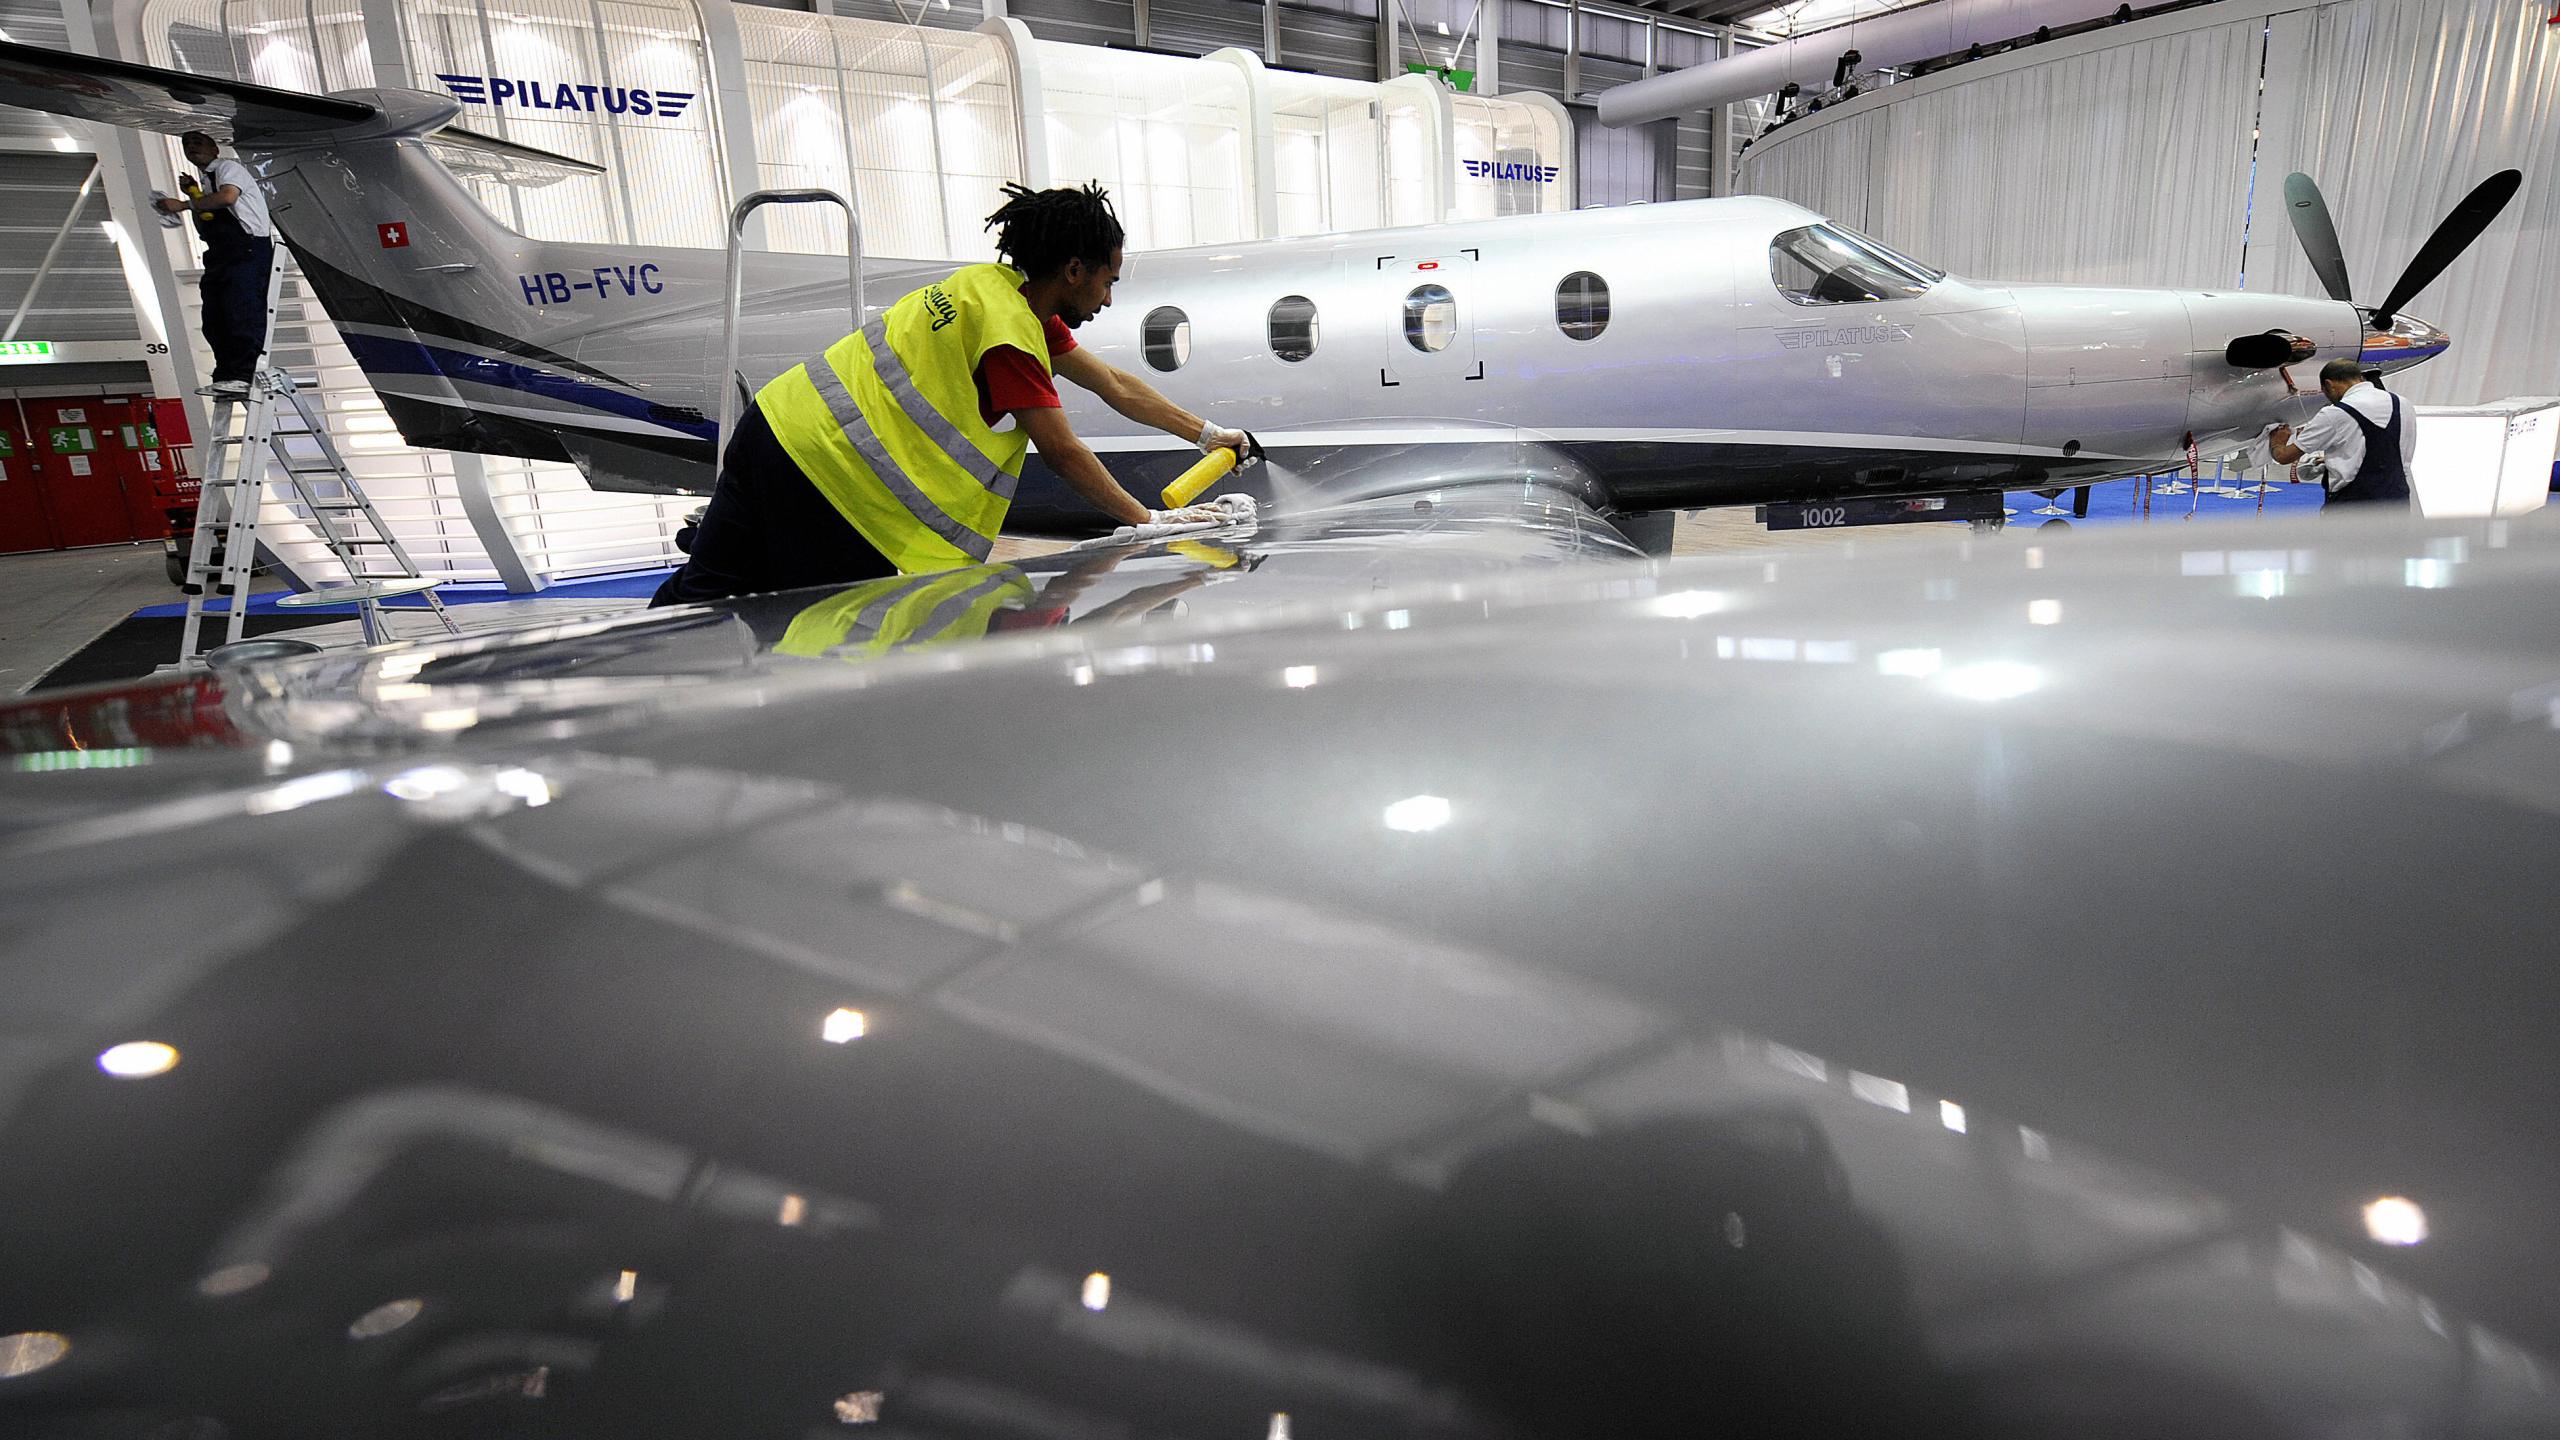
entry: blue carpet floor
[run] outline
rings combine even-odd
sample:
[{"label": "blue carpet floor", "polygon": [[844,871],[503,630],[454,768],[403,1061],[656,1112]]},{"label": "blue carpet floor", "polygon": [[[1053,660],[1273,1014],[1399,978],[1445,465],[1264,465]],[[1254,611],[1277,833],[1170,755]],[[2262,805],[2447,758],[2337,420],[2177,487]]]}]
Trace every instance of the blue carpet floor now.
[{"label": "blue carpet floor", "polygon": [[[2181,476],[2154,477],[2148,518],[2151,523],[2180,522],[2192,515],[2197,520],[2245,520],[2260,514],[2260,497],[2251,495],[2235,498],[2193,493],[2163,495],[2158,487]],[[2063,515],[2075,524],[2142,523],[2143,480],[2136,478],[2091,487],[2089,514],[2083,519]],[[2319,486],[2308,484],[2280,484],[2264,498],[2263,511],[2267,516],[2305,514],[2319,510],[2323,496]],[[2030,513],[2049,502],[2032,492],[2011,492],[2005,503],[2016,512],[2008,518],[2012,526],[2031,526],[2057,518]],[[2067,490],[2056,503],[2069,512],[2072,496]],[[2214,484],[2214,472],[2207,466],[2204,483]],[[2255,481],[2233,478],[2234,487]]]},{"label": "blue carpet floor", "polygon": [[[437,594],[446,606],[536,598],[554,600],[634,598],[645,599],[652,595],[670,571],[663,568],[558,583],[531,594],[517,594],[495,584],[449,584],[438,587]],[[247,607],[250,616],[278,613],[278,600],[294,592],[282,591],[252,596]],[[304,615],[354,615],[358,608],[352,604],[292,608],[282,613]],[[145,607],[135,612],[135,619],[184,615],[184,601]],[[386,608],[423,609],[423,596],[405,596],[383,602]],[[205,609],[210,613],[228,613],[228,596],[209,601]]]}]

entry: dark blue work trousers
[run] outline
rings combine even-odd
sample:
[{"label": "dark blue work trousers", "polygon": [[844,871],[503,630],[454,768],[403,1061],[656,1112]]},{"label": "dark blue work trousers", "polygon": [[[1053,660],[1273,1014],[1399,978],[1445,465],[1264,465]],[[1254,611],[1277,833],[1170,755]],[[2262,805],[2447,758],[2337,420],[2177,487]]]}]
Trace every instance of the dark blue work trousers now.
[{"label": "dark blue work trousers", "polygon": [[267,339],[266,297],[274,244],[273,238],[241,234],[235,221],[230,235],[211,235],[200,282],[203,332],[216,360],[211,377],[215,383],[252,380]]}]

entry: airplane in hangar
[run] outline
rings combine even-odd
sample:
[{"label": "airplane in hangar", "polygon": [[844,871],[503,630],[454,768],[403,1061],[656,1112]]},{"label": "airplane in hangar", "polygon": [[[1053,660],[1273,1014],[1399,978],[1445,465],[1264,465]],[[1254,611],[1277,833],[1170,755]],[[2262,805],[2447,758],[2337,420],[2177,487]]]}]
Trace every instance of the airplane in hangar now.
[{"label": "airplane in hangar", "polygon": [[[2443,352],[2451,337],[2400,310],[2492,223],[2519,181],[2512,170],[2487,181],[2450,214],[2379,306],[2354,306],[2317,189],[2291,195],[2293,218],[2331,297],[1999,283],[1951,275],[1780,199],[1737,197],[1145,253],[1129,266],[1116,308],[1086,327],[1083,342],[1219,420],[1254,430],[1284,472],[1329,495],[1398,493],[1477,480],[1537,482],[1658,541],[1675,509],[1856,500],[2052,489],[2133,473],[2190,452],[2232,448],[2318,391],[2293,369],[2344,356],[2393,372]],[[405,440],[426,447],[574,462],[598,490],[703,494],[714,474],[727,257],[717,250],[533,241],[505,229],[456,182],[456,172],[540,185],[598,167],[460,129],[454,98],[392,88],[312,96],[12,43],[0,45],[0,102],[147,130],[224,132],[273,189],[278,227]],[[843,257],[751,253],[739,377],[777,373],[838,339],[851,325]],[[1069,392],[1076,430],[1140,494],[1171,480],[1194,452]],[[1017,529],[1067,533],[1097,520],[1033,457],[1010,517]],[[878,309],[950,264],[889,260],[866,267],[864,305]]]}]

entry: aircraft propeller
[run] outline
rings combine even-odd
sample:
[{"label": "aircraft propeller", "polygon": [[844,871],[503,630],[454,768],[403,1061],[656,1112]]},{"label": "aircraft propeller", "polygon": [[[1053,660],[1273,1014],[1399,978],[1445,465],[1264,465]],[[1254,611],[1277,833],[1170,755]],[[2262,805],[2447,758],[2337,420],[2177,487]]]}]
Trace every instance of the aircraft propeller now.
[{"label": "aircraft propeller", "polygon": [[[2372,329],[2387,331],[2403,305],[2432,282],[2489,227],[2521,187],[2522,172],[2509,168],[2486,179],[2453,208],[2421,247],[2380,304],[2366,312]],[[2331,299],[2353,303],[2349,275],[2328,207],[2314,180],[2297,171],[2285,177],[2284,190],[2290,220],[2314,270]]]}]

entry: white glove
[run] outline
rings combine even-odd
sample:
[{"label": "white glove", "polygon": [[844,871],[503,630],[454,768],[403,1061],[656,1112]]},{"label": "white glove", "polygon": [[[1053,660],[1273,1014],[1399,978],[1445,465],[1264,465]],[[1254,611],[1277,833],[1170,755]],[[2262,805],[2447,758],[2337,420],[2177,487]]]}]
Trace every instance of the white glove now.
[{"label": "white glove", "polygon": [[1197,439],[1198,448],[1206,455],[1222,448],[1234,451],[1238,458],[1238,468],[1249,466],[1255,459],[1247,434],[1240,430],[1221,427],[1212,422],[1205,422]]}]

